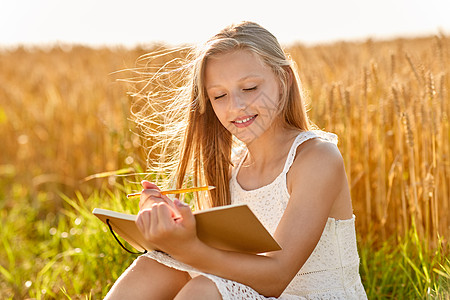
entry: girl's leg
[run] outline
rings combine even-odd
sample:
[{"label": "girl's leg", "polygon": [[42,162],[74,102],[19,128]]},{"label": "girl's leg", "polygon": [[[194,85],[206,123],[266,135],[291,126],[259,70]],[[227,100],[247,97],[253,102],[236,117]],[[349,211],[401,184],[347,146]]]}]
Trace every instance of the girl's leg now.
[{"label": "girl's leg", "polygon": [[144,257],[139,257],[119,278],[104,299],[110,300],[115,299],[173,299],[180,290],[191,278],[189,274],[166,266],[152,259]]},{"label": "girl's leg", "polygon": [[214,282],[206,277],[202,276],[197,276],[190,280],[179,292],[175,298],[175,300],[190,300],[188,299],[197,300],[223,300]]}]

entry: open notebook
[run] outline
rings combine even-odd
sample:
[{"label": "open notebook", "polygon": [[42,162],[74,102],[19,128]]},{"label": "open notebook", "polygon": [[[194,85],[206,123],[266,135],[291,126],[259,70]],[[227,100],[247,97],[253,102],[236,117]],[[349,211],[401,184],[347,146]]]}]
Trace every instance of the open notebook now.
[{"label": "open notebook", "polygon": [[[247,253],[261,253],[282,250],[279,245],[270,234],[253,213],[248,206],[244,205],[231,205],[218,207],[194,212],[196,220],[197,232],[198,238],[208,245],[219,249]],[[153,245],[145,240],[138,229],[135,223],[137,215],[126,214],[104,209],[96,208],[92,212],[95,215],[131,245],[136,249],[140,251],[149,250],[158,250]]]}]

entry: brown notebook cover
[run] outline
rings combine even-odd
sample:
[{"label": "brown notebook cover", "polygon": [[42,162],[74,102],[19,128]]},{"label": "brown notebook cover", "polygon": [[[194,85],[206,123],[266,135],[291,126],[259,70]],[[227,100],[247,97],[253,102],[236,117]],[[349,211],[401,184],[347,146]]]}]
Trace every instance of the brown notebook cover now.
[{"label": "brown notebook cover", "polygon": [[[231,205],[193,212],[196,219],[197,235],[207,245],[223,250],[247,253],[261,253],[279,250],[282,249],[253,213],[248,206],[244,205]],[[140,251],[147,250],[156,250],[156,247],[145,241],[135,223],[136,215],[126,214],[104,209],[95,208],[92,213],[107,225],[106,220],[109,219],[109,223],[114,231],[136,249]]]}]

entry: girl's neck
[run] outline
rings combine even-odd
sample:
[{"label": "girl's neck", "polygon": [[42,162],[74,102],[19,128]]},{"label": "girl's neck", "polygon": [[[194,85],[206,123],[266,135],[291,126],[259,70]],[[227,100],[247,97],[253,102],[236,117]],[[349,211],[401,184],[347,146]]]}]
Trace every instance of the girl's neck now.
[{"label": "girl's neck", "polygon": [[249,153],[243,165],[251,166],[253,170],[263,170],[268,167],[271,167],[271,163],[278,160],[282,156],[284,157],[289,150],[294,139],[299,133],[299,129],[288,129],[283,126],[273,126],[273,127],[247,145]]}]

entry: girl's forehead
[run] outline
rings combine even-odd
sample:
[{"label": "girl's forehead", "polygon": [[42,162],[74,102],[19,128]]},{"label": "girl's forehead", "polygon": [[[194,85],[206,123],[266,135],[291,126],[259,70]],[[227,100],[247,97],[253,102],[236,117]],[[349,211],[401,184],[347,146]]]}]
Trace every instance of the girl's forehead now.
[{"label": "girl's forehead", "polygon": [[237,50],[208,57],[205,67],[205,81],[214,85],[214,81],[222,79],[233,79],[238,80],[245,78],[265,75],[271,70],[262,60],[258,55],[248,50]]},{"label": "girl's forehead", "polygon": [[241,63],[245,61],[251,62],[251,64],[256,64],[259,66],[264,67],[265,65],[259,55],[254,52],[250,50],[244,49],[238,49],[236,50],[231,50],[224,53],[221,53],[210,56],[206,59],[206,66],[211,65],[221,64],[221,63],[226,65],[232,62],[236,61]]}]

